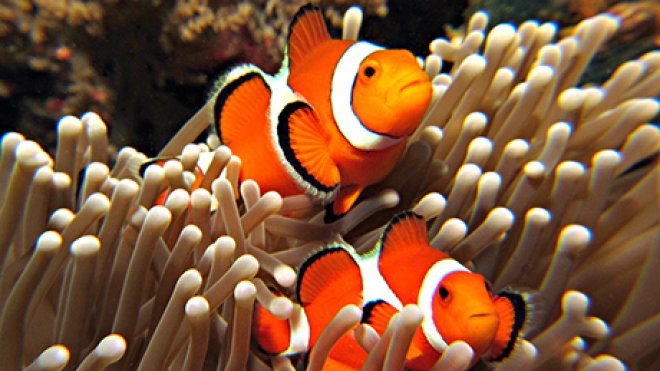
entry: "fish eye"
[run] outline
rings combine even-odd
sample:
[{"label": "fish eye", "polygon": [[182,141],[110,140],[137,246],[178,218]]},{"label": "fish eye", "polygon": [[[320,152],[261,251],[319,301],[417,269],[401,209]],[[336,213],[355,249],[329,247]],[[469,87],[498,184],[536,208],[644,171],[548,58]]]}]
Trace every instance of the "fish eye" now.
[{"label": "fish eye", "polygon": [[363,62],[360,73],[360,77],[366,82],[370,80],[380,73],[378,72],[381,68],[380,64],[377,60],[370,59]]},{"label": "fish eye", "polygon": [[439,291],[438,290],[441,299],[444,301],[445,300],[449,297],[449,292],[444,286],[440,286]]}]

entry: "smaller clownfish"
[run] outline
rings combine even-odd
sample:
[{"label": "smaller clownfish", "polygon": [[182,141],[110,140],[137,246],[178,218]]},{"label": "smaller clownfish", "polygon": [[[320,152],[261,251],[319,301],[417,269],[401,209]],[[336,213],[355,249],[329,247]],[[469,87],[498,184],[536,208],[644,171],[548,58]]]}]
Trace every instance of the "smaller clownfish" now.
[{"label": "smaller clownfish", "polygon": [[391,50],[363,41],[339,40],[331,38],[320,9],[310,3],[301,7],[290,24],[285,58],[280,71],[273,77],[255,66],[247,64],[236,67],[220,78],[216,89],[209,102],[220,141],[242,159],[240,180],[254,179],[264,191],[278,191],[283,197],[305,193],[326,206],[326,222],[334,220],[349,210],[366,187],[384,179],[398,161],[406,147],[408,138],[418,127],[431,100],[432,88],[430,81],[413,54],[406,50]]},{"label": "smaller clownfish", "polygon": [[[206,175],[214,155],[213,152],[202,152],[199,155],[194,168],[187,174],[191,176],[185,179],[187,186],[187,191],[191,193],[199,188],[204,188],[209,189],[211,182],[215,179],[211,179]],[[143,180],[146,170],[149,166],[154,165],[164,168],[168,162],[173,161],[181,162],[180,157],[157,158],[149,159],[141,163],[129,165],[129,171],[133,178]],[[155,202],[156,205],[164,205],[166,200],[170,193],[170,189],[166,189],[159,194]],[[214,198],[212,199],[212,211],[218,208]],[[204,185],[205,182],[209,184]]]},{"label": "smaller clownfish", "polygon": [[[391,318],[406,305],[414,304],[419,307],[424,317],[414,336],[407,354],[405,368],[418,370],[429,369],[435,364],[449,343],[460,340],[467,342],[474,352],[473,365],[480,359],[489,362],[497,362],[509,356],[521,339],[524,326],[529,316],[528,294],[504,291],[494,295],[484,276],[472,272],[451,257],[429,245],[425,221],[422,217],[411,212],[405,212],[398,215],[389,223],[375,248],[367,254],[360,255],[350,246],[343,243],[332,244],[313,255],[301,265],[295,292],[303,314],[292,320],[280,320],[259,304],[254,311],[253,335],[260,348],[268,354],[286,356],[301,353],[313,349],[322,331],[344,306],[352,304],[363,309],[362,322],[370,325],[382,336]],[[333,347],[323,368],[327,370],[359,370],[367,357],[367,353],[354,338],[353,331],[349,331]]]}]

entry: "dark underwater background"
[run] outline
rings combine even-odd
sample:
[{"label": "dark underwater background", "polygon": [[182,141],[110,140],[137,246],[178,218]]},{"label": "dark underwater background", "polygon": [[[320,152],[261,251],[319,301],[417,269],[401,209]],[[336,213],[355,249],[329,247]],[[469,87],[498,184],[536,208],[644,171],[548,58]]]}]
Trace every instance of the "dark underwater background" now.
[{"label": "dark underwater background", "polygon": [[[278,70],[290,16],[306,1],[216,1],[202,2],[101,0],[93,1],[56,1],[1,0],[0,9],[0,132],[17,131],[40,142],[51,153],[54,147],[56,121],[63,115],[79,116],[88,110],[98,112],[108,125],[111,143],[118,148],[131,146],[153,156],[175,132],[179,126],[203,104],[215,79],[234,64],[251,62],[272,73]],[[528,19],[556,22],[561,30],[560,35],[583,18],[603,11],[622,16],[622,29],[592,63],[582,82],[601,82],[620,64],[658,47],[658,1],[520,0],[509,1],[481,0],[369,0],[365,1],[320,1],[335,35],[339,36],[340,17],[349,6],[359,3],[366,12],[360,37],[391,48],[406,48],[421,56],[428,54],[428,44],[434,39],[459,31],[467,18],[477,10],[486,10],[491,18],[490,27],[502,22],[519,24]]]}]

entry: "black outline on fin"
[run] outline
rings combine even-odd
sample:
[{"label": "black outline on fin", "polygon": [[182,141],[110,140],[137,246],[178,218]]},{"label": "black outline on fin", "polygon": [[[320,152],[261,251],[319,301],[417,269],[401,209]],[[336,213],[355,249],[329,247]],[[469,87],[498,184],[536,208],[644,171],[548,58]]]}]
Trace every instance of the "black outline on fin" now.
[{"label": "black outline on fin", "polygon": [[220,90],[216,96],[213,108],[214,116],[214,126],[216,127],[218,136],[222,143],[222,129],[220,123],[222,110],[228,98],[244,83],[255,77],[257,77],[261,79],[264,85],[270,93],[270,88],[261,75],[255,71],[248,71],[247,73],[225,84]]},{"label": "black outline on fin", "polygon": [[369,320],[375,307],[383,303],[388,304],[385,300],[379,299],[377,300],[371,301],[367,303],[363,306],[363,311],[360,323],[364,323],[369,324]]},{"label": "black outline on fin", "polygon": [[[418,219],[425,223],[425,219],[420,215],[411,210],[406,210],[399,213],[394,216],[390,221],[384,230],[379,240],[379,245],[383,248],[388,236],[392,229],[402,221],[407,219],[412,218]],[[428,235],[427,237],[427,243],[428,241]]]},{"label": "black outline on fin", "polygon": [[291,147],[291,143],[289,127],[289,119],[292,114],[299,109],[312,109],[310,105],[301,101],[297,101],[287,104],[278,115],[277,133],[279,145],[283,152],[286,159],[293,168],[301,177],[305,181],[317,189],[323,192],[331,192],[337,185],[330,187],[323,184],[312,175],[302,164],[297,158],[295,153]]},{"label": "black outline on fin", "polygon": [[292,31],[300,19],[306,14],[310,12],[318,12],[321,16],[324,22],[324,24],[329,36],[329,31],[328,27],[327,22],[320,7],[310,2],[300,7],[293,17],[289,25],[287,37],[286,41],[286,45],[289,46],[290,44],[290,39]]},{"label": "black outline on fin", "polygon": [[295,297],[297,302],[303,304],[301,299],[300,292],[301,286],[307,269],[311,267],[315,263],[325,256],[329,254],[334,253],[338,251],[342,252],[349,256],[349,257],[354,264],[356,269],[360,269],[358,264],[353,257],[345,248],[340,245],[329,245],[329,246],[319,251],[312,255],[304,261],[301,265],[298,270],[298,279],[296,283],[295,292]]},{"label": "black outline on fin", "polygon": [[145,161],[140,164],[139,165],[137,169],[137,174],[143,179],[146,172],[146,169],[150,166],[156,164],[164,159],[154,158],[153,159],[149,159]]},{"label": "black outline on fin", "polygon": [[508,357],[514,349],[521,331],[526,321],[526,311],[527,305],[521,294],[503,291],[497,294],[498,296],[507,298],[511,303],[514,309],[514,322],[510,336],[506,346],[500,355],[493,359],[490,359],[491,362],[498,362]]},{"label": "black outline on fin", "polygon": [[333,210],[334,201],[325,205],[325,214],[323,220],[325,224],[329,224],[334,222],[344,217],[347,213],[339,214],[335,214]]}]

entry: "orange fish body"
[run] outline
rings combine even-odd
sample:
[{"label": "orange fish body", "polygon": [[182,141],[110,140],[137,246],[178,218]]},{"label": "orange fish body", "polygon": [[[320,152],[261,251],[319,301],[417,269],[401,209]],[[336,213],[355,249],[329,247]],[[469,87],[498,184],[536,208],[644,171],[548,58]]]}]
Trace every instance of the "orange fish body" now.
[{"label": "orange fish body", "polygon": [[299,9],[290,27],[287,56],[282,69],[276,76],[269,76],[255,66],[247,65],[236,67],[223,78],[214,97],[214,112],[221,141],[243,160],[241,179],[255,179],[265,191],[274,190],[285,196],[305,193],[326,204],[330,203],[328,219],[340,216],[348,211],[365,188],[383,179],[391,170],[405,149],[408,137],[418,126],[430,101],[432,91],[429,79],[410,52],[403,50],[388,50],[369,43],[331,39],[319,9],[310,4]]},{"label": "orange fish body", "polygon": [[[466,341],[474,351],[473,363],[480,359],[488,361],[498,361],[507,357],[517,344],[528,314],[526,300],[522,294],[507,292],[493,294],[483,276],[472,272],[449,256],[433,248],[428,244],[425,220],[411,212],[405,212],[394,218],[387,227],[376,247],[366,255],[359,255],[350,246],[340,243],[332,245],[309,258],[300,269],[297,287],[297,297],[306,318],[305,326],[278,319],[261,306],[257,306],[254,319],[253,333],[260,347],[269,354],[290,355],[313,349],[321,333],[341,308],[351,303],[363,309],[362,322],[370,325],[382,336],[393,315],[409,304],[417,305],[425,317],[413,338],[406,359],[405,368],[420,370],[432,368],[448,344],[458,340]],[[333,348],[324,366],[326,370],[359,370],[368,355],[349,331]],[[305,346],[291,347],[294,341]]]}]

